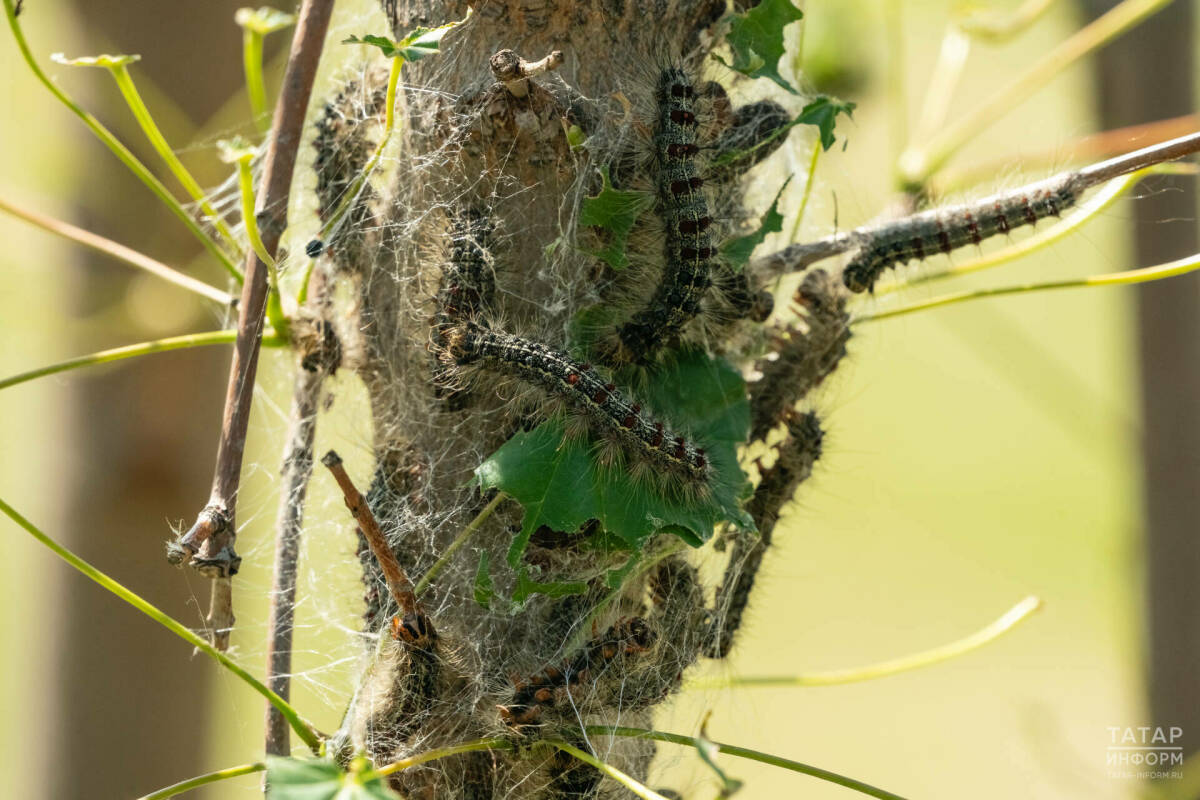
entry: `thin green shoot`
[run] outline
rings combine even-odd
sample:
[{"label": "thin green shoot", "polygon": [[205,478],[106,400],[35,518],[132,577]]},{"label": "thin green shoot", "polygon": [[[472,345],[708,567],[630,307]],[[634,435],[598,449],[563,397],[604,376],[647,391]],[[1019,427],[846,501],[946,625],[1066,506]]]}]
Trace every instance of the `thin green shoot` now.
[{"label": "thin green shoot", "polygon": [[[0,380],[0,390],[39,378],[84,367],[108,363],[155,353],[214,345],[234,343],[236,339],[236,330],[228,329],[202,333],[190,334],[143,342],[105,350],[59,362],[32,370],[16,374]],[[281,346],[287,342],[274,331],[266,331],[261,344],[266,347]]]},{"label": "thin green shoot", "polygon": [[789,242],[794,242],[798,240],[801,226],[804,220],[814,184],[814,178],[820,155],[824,151],[819,136],[814,141],[811,152],[803,191],[800,204],[794,215],[794,222],[789,237]]},{"label": "thin green shoot", "polygon": [[992,268],[1028,255],[1063,239],[1106,210],[1145,178],[1151,175],[1200,173],[1200,168],[1190,163],[1162,163],[1113,179],[1088,200],[1053,226],[1044,229],[1025,239],[987,255],[981,256],[937,272],[918,274],[907,280],[894,282],[876,289],[875,296],[883,296],[921,284],[960,276]]},{"label": "thin green shoot", "polygon": [[487,750],[513,750],[513,742],[503,737],[490,737],[476,740],[456,745],[433,749],[387,765],[365,775],[363,780],[367,780],[377,777],[385,777],[427,762],[463,753]]},{"label": "thin green shoot", "polygon": [[718,681],[699,681],[688,685],[688,689],[702,689],[740,687],[809,687],[837,685],[878,679],[939,664],[974,651],[1000,638],[1042,607],[1041,600],[1033,595],[1023,599],[999,618],[983,628],[959,640],[922,652],[862,667],[788,676],[756,676],[736,677]]},{"label": "thin green shoot", "polygon": [[38,81],[44,85],[50,93],[80,119],[99,140],[108,147],[121,162],[152,191],[155,195],[188,229],[223,267],[240,283],[243,279],[241,271],[220,247],[199,225],[178,201],[141,161],[92,115],[76,103],[55,84],[41,69],[33,57],[15,14],[15,0],[3,0],[6,16],[11,30],[24,60]]},{"label": "thin green shoot", "polygon": [[319,749],[321,739],[314,727],[302,718],[290,704],[258,680],[224,653],[214,647],[210,642],[53,540],[0,498],[0,510],[42,544],[75,569],[200,651],[210,656],[270,702],[284,717],[296,733],[315,753]]},{"label": "thin green shoot", "polygon": [[106,238],[56,219],[22,208],[0,199],[0,210],[12,215],[46,231],[78,243],[135,267],[228,308],[235,300],[230,294],[168,266],[144,254]]},{"label": "thin green shoot", "polygon": [[141,58],[137,55],[100,56],[68,59],[59,54],[55,54],[50,57],[58,63],[73,66],[104,66],[114,79],[131,112],[149,141],[172,173],[205,215],[205,219],[214,227],[233,253],[240,259],[243,255],[243,248],[219,213],[208,201],[202,188],[176,155],[154,120],[136,87],[127,66]]},{"label": "thin green shoot", "polygon": [[420,596],[441,571],[449,562],[454,555],[483,524],[503,501],[509,498],[504,492],[498,492],[494,498],[472,519],[456,537],[438,559],[416,583],[413,591],[415,595]]},{"label": "thin green shoot", "polygon": [[[714,742],[719,752],[737,757],[743,758],[778,767],[836,784],[882,800],[906,800],[901,796],[849,777],[800,762],[749,749],[722,743]],[[618,726],[590,725],[584,729],[588,735],[642,738],[695,748],[696,739],[692,737],[646,729]]]},{"label": "thin green shoot", "polygon": [[862,315],[856,318],[856,322],[876,321],[982,298],[1072,288],[1131,285],[1165,279],[1189,273],[1200,268],[1200,253],[1168,263],[1134,270],[1095,275],[1081,278],[1023,284],[950,293],[912,304]]},{"label": "thin green shoot", "polygon": [[620,784],[644,800],[668,800],[664,796],[656,792],[620,770],[602,761],[591,754],[562,741],[550,739],[541,740],[546,744],[554,747],[593,767],[606,776]]},{"label": "thin green shoot", "polygon": [[138,800],[165,800],[196,788],[221,781],[259,772],[266,771],[267,765],[262,762],[255,762],[207,773],[169,786],[138,798]]},{"label": "thin green shoot", "polygon": [[235,13],[235,21],[243,30],[243,63],[247,92],[255,124],[264,133],[270,129],[271,121],[268,115],[265,83],[263,75],[263,41],[265,36],[290,26],[295,22],[296,16],[263,5],[260,9],[242,8]]},{"label": "thin green shoot", "polygon": [[980,132],[995,122],[1073,63],[1123,34],[1150,16],[1165,8],[1172,0],[1125,0],[1104,15],[1078,31],[1040,59],[980,106],[947,126],[930,140],[906,151],[899,159],[899,169],[903,186],[919,188],[960,149]]},{"label": "thin green shoot", "polygon": [[267,267],[269,288],[266,306],[266,315],[273,328],[282,335],[287,336],[289,328],[282,306],[278,267],[275,258],[267,249],[261,237],[257,224],[256,201],[252,163],[257,151],[239,138],[229,141],[218,142],[222,160],[236,166],[238,179],[242,218],[248,239],[256,256]]},{"label": "thin green shoot", "polygon": [[1008,12],[970,7],[966,8],[955,22],[956,26],[974,38],[996,43],[1002,42],[1026,30],[1039,20],[1051,7],[1056,0],[1027,0],[1016,9]]}]

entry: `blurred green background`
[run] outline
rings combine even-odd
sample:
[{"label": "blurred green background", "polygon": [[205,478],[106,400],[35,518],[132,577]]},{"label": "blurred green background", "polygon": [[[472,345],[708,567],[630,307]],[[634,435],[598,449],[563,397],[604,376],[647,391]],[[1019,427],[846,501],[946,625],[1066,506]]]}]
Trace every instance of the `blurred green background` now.
[{"label": "blurred green background", "polygon": [[[815,403],[828,421],[825,455],[775,537],[735,659],[698,670],[698,677],[800,673],[865,664],[944,643],[975,630],[1030,593],[1046,601],[1041,613],[995,644],[949,663],[873,682],[825,688],[686,691],[658,721],[661,729],[691,734],[710,710],[710,736],[842,772],[911,798],[1128,798],[1144,796],[1146,786],[1107,775],[1108,726],[1147,725],[1139,404],[1131,289],[1042,294],[985,301],[862,326],[851,342],[851,354]],[[0,577],[10,601],[0,605],[0,700],[5,722],[0,757],[0,797],[130,797],[199,772],[256,759],[261,754],[263,704],[257,695],[65,567],[7,523]],[[190,520],[207,495],[228,354],[216,350],[161,355],[0,391],[0,494],[39,525],[189,624],[199,625],[208,600],[205,583],[161,560],[170,525]],[[108,77],[50,64],[48,53],[142,52],[147,57],[134,74],[169,138],[210,185],[224,179],[212,145],[247,117],[240,87],[240,34],[231,21],[236,3],[191,4],[117,25],[121,5],[31,0],[22,19],[41,65],[130,142],[137,141]],[[0,215],[0,375],[93,350],[222,324],[202,303],[101,261],[89,261],[67,243]],[[11,201],[90,227],[183,266],[194,256],[192,244],[30,76],[7,35],[0,48],[5,120],[0,127],[0,194]],[[811,0],[804,48],[812,77],[859,105],[852,122],[839,122],[839,144],[822,158],[802,235],[810,238],[871,219],[894,197],[892,132],[886,90],[888,32],[881,1]],[[343,507],[319,472],[310,496],[298,619],[295,703],[323,729],[334,728],[353,679],[359,583]],[[264,352],[239,511],[242,570],[236,581],[234,655],[254,672],[262,672],[277,472],[289,393],[287,357]],[[1009,164],[991,185],[1014,185],[1024,160],[1099,129],[1092,64],[1075,64],[981,135],[952,165]],[[1017,263],[966,281],[909,290],[911,300],[955,288],[1114,271],[1132,267],[1128,236],[1135,199],[1123,200],[1077,234]],[[950,116],[968,110],[1081,25],[1084,11],[1060,1],[1032,29],[1008,44],[976,46]],[[953,2],[899,3],[909,115],[915,118]],[[317,452],[335,444],[361,484],[370,471],[368,418],[356,380],[341,374],[330,387],[336,402],[320,424]],[[768,767],[723,757],[726,772],[747,782],[739,797],[850,798],[848,790]],[[653,782],[695,798],[715,796],[715,783],[692,752],[665,749]],[[364,2],[339,4],[329,41],[384,29],[380,13]],[[298,251],[317,226],[306,197],[293,210],[290,245]],[[777,169],[804,170],[812,140],[796,134]],[[252,776],[195,797],[253,797],[260,789]],[[217,269],[198,260],[194,273],[219,282]],[[329,59],[323,66],[324,84],[345,67]]]}]

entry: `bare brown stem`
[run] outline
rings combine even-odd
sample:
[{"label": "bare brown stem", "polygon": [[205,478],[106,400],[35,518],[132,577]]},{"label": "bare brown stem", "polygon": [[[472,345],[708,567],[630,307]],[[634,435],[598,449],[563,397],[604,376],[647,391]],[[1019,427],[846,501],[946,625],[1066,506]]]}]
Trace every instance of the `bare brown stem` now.
[{"label": "bare brown stem", "polygon": [[[760,284],[764,284],[783,275],[804,270],[813,263],[856,248],[865,241],[887,237],[894,227],[909,225],[908,219],[863,226],[847,233],[840,233],[809,243],[798,243],[754,260],[749,266],[751,273]],[[1200,133],[1193,133],[1154,145],[1076,170],[1063,172],[1038,184],[1069,180],[1074,175],[1077,189],[1082,191],[1117,177],[1154,164],[1175,160],[1200,151]],[[972,204],[984,205],[1029,192],[1029,187],[1024,186]]]},{"label": "bare brown stem", "polygon": [[412,621],[424,620],[424,615],[417,600],[413,585],[388,544],[365,498],[355,486],[346,471],[339,455],[331,449],[322,459],[322,463],[330,470],[342,491],[346,502],[381,569],[390,593],[402,612],[403,619],[394,623],[394,631],[399,638],[407,639],[406,634],[415,632],[404,628]]},{"label": "bare brown stem", "polygon": [[[308,369],[302,362],[295,377],[287,438],[282,465],[280,502],[277,520],[274,574],[268,625],[267,660],[267,685],[282,698],[289,700],[299,551],[307,489],[313,466],[313,448],[321,387],[328,372],[322,368]],[[288,755],[290,751],[290,725],[273,705],[267,704],[265,750],[268,755]],[[319,310],[326,300],[324,272],[319,270],[312,275],[310,286],[310,305]]]},{"label": "bare brown stem", "polygon": [[526,97],[529,91],[527,82],[529,78],[555,69],[564,62],[564,52],[556,50],[537,62],[527,62],[514,51],[509,49],[497,51],[490,59],[490,68],[495,78],[502,83],[513,97]]},{"label": "bare brown stem", "polygon": [[[231,365],[211,497],[194,526],[176,543],[174,557],[190,556],[190,562],[212,576],[228,577],[235,573],[240,560],[234,551],[236,502],[268,294],[267,267],[252,251],[247,257],[245,277],[239,308],[238,332]],[[266,251],[274,257],[284,228],[293,174],[305,116],[334,0],[303,0],[282,87],[275,110],[256,211],[256,220]]]}]

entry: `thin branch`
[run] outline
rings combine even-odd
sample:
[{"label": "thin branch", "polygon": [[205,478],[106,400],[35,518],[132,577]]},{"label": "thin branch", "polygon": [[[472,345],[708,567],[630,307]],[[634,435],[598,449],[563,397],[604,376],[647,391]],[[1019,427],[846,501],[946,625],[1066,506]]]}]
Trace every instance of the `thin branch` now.
[{"label": "thin branch", "polygon": [[[288,433],[283,457],[280,502],[276,526],[276,541],[273,585],[270,597],[267,651],[267,682],[271,689],[285,699],[289,699],[299,552],[305,501],[313,466],[313,451],[320,394],[327,372],[324,368],[308,369],[301,363],[295,375]],[[290,751],[290,735],[286,722],[273,706],[267,705],[265,752],[270,755],[287,755]],[[318,271],[313,282],[312,306],[320,310],[325,300],[324,272]]]},{"label": "thin branch", "polygon": [[901,307],[863,315],[856,318],[855,323],[881,320],[939,307],[982,298],[1042,291],[1075,288],[1139,284],[1178,276],[1200,269],[1200,253],[1164,264],[1134,270],[1089,276],[1081,278],[1025,284],[951,293]]},{"label": "thin branch", "polygon": [[[813,766],[762,752],[723,743],[714,743],[719,752],[783,768],[833,783],[882,800],[906,800],[900,796],[849,777]],[[591,725],[584,727],[587,735],[641,738],[692,747],[696,747],[696,738],[687,736],[645,729],[619,726]]]},{"label": "thin branch", "polygon": [[557,69],[564,61],[564,55],[562,51],[555,50],[537,62],[527,62],[511,49],[503,49],[494,54],[490,60],[490,66],[493,76],[504,85],[509,94],[517,98],[525,97],[529,94],[528,79],[537,75]]},{"label": "thin branch", "polygon": [[[1200,151],[1200,133],[1194,133],[1160,143],[1077,170],[1064,171],[1048,179],[972,202],[963,206],[989,208],[996,202],[1003,203],[1029,193],[1030,187],[1069,181],[1080,192],[1124,174],[1159,163],[1175,160]],[[861,227],[847,233],[839,233],[813,242],[796,244],[754,260],[748,267],[760,285],[792,272],[801,271],[814,263],[859,247],[866,241],[886,238],[911,225],[911,217]]]},{"label": "thin branch", "polygon": [[[260,345],[264,327],[264,311],[268,297],[267,265],[254,253],[248,253],[238,321],[236,343],[231,365],[212,490],[208,505],[200,514],[195,525],[177,543],[179,549],[191,556],[191,563],[216,576],[228,577],[236,570],[237,558],[232,546],[236,535],[235,511]],[[259,192],[256,217],[266,250],[274,258],[285,223],[299,142],[334,0],[303,0],[281,91],[277,104],[261,182],[266,190]]]},{"label": "thin branch", "polygon": [[354,484],[345,469],[342,459],[335,451],[329,450],[321,461],[331,472],[343,493],[346,506],[350,510],[380,566],[385,578],[389,591],[404,614],[415,613],[418,603],[410,580],[389,546],[365,498]]},{"label": "thin branch", "polygon": [[304,742],[315,752],[320,748],[320,737],[313,726],[302,718],[294,708],[221,651],[178,621],[53,540],[0,498],[0,510],[65,562],[115,596],[127,603],[177,636],[214,659],[277,707]]},{"label": "thin branch", "polygon": [[137,800],[164,800],[205,785],[263,771],[268,767],[264,762],[255,762],[212,772],[177,783],[141,797]]},{"label": "thin branch", "polygon": [[212,300],[224,306],[230,306],[235,300],[231,295],[204,282],[184,274],[144,254],[106,238],[59,220],[14,205],[0,198],[0,210],[8,213],[44,230],[71,240],[117,259],[187,290]]}]

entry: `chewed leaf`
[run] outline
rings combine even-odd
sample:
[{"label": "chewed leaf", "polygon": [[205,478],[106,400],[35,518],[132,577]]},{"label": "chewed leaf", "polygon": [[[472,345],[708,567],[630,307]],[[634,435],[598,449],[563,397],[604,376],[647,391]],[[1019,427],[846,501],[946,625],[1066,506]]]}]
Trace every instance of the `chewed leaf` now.
[{"label": "chewed leaf", "polygon": [[836,117],[840,112],[851,118],[856,105],[854,102],[843,101],[823,95],[805,106],[795,121],[800,124],[808,124],[818,126],[820,133],[820,138],[823,149],[827,150],[835,143],[834,129]]},{"label": "chewed leaf", "polygon": [[611,183],[608,168],[604,167],[601,172],[603,182],[601,192],[595,196],[584,198],[581,204],[579,221],[581,225],[601,228],[607,231],[607,246],[592,253],[615,269],[621,269],[628,265],[628,258],[625,251],[629,233],[639,216],[654,205],[654,196],[648,193],[631,190],[615,190]]},{"label": "chewed leaf", "polygon": [[628,469],[599,463],[595,446],[586,439],[567,437],[564,421],[555,418],[510,439],[475,471],[483,489],[497,488],[519,500],[525,511],[521,530],[511,546],[507,560],[516,567],[532,533],[544,524],[553,530],[574,531],[594,518],[604,529],[637,550],[658,530],[673,532],[695,547],[708,539],[720,521],[751,528],[751,520],[739,506],[749,487],[737,461],[737,445],[745,440],[749,424],[749,410],[743,378],[728,365],[699,353],[686,355],[651,378],[645,400],[656,407],[673,409],[673,417],[708,447],[712,473],[706,491],[691,497],[663,491],[653,482],[633,477]]},{"label": "chewed leaf", "polygon": [[518,605],[522,604],[530,597],[535,594],[542,594],[552,598],[557,598],[570,595],[585,594],[588,588],[587,583],[578,581],[539,582],[532,579],[524,567],[519,572],[512,599]]},{"label": "chewed leaf", "polygon": [[268,800],[399,800],[399,795],[389,789],[384,778],[374,775],[366,759],[357,759],[351,763],[350,771],[343,771],[340,766],[331,760],[324,759],[320,760],[270,757],[267,762]]},{"label": "chewed leaf", "polygon": [[379,48],[385,57],[398,58],[411,62],[439,53],[441,40],[450,30],[466,22],[470,17],[470,10],[466,18],[434,28],[415,28],[410,34],[397,42],[385,36],[365,35],[361,38],[353,36],[343,40],[342,44],[368,44]]},{"label": "chewed leaf", "polygon": [[804,14],[789,0],[763,0],[759,4],[741,14],[732,15],[726,40],[732,52],[733,62],[725,64],[732,69],[750,77],[767,77],[792,94],[796,94],[796,90],[779,74],[778,66],[785,53],[783,30],[788,24],[800,20]]},{"label": "chewed leaf", "polygon": [[749,259],[755,248],[763,242],[768,234],[782,231],[783,216],[778,212],[778,204],[781,196],[791,179],[790,175],[784,182],[767,211],[763,215],[759,227],[753,233],[727,241],[721,245],[720,250],[726,262],[734,272],[740,272]]}]

